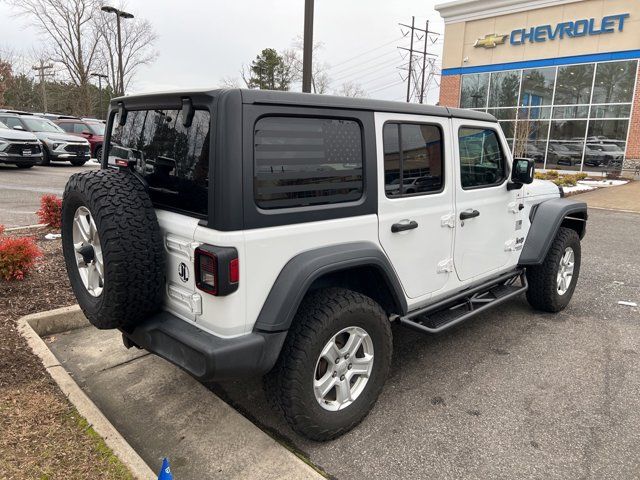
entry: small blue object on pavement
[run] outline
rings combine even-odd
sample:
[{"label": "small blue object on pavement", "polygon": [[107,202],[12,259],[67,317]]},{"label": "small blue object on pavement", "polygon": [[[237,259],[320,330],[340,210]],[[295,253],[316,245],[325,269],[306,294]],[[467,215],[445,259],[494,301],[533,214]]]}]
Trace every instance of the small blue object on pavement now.
[{"label": "small blue object on pavement", "polygon": [[158,477],[158,480],[173,480],[173,476],[171,472],[169,462],[166,456],[163,460],[162,467]]}]

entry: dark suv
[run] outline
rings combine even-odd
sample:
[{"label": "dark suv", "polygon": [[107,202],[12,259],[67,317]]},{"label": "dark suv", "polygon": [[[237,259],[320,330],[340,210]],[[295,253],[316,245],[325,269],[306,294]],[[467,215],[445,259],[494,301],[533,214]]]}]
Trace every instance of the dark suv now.
[{"label": "dark suv", "polygon": [[0,120],[10,128],[15,130],[31,132],[39,139],[43,148],[41,165],[47,165],[52,161],[68,161],[75,166],[80,166],[90,159],[90,147],[88,141],[66,133],[66,132],[49,120],[33,115],[19,115],[7,113],[0,113]]},{"label": "dark suv", "polygon": [[105,124],[97,120],[87,120],[76,118],[61,118],[52,121],[66,132],[73,135],[82,137],[88,141],[90,145],[91,156],[97,159],[101,159],[102,148],[104,137]]}]

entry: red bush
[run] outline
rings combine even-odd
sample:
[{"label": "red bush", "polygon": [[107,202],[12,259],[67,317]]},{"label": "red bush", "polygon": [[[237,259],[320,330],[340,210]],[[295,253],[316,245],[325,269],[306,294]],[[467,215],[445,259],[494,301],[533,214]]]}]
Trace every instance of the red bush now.
[{"label": "red bush", "polygon": [[62,200],[53,195],[43,195],[41,198],[41,208],[36,212],[42,223],[55,228],[61,228],[61,222]]},{"label": "red bush", "polygon": [[5,230],[5,229],[4,225],[1,225],[0,223],[0,236],[3,235],[3,234]]},{"label": "red bush", "polygon": [[0,277],[6,280],[23,280],[25,276],[34,265],[37,259],[42,256],[42,252],[36,244],[33,238],[27,237],[18,238],[8,237],[4,237],[0,239]]}]

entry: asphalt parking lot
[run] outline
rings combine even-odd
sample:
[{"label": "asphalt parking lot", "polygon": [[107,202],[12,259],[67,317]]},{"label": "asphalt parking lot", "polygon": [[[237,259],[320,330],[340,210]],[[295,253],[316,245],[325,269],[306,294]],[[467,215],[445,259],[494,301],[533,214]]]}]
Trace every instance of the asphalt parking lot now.
[{"label": "asphalt parking lot", "polygon": [[376,407],[360,426],[337,440],[323,444],[307,441],[296,435],[268,405],[258,381],[216,384],[209,387],[263,428],[290,445],[334,477],[342,479],[477,478],[613,479],[637,478],[640,467],[640,317],[640,309],[616,304],[620,300],[640,302],[640,251],[632,240],[640,237],[640,215],[592,209],[583,249],[582,272],[575,296],[567,309],[556,315],[535,313],[523,297],[478,317],[451,332],[429,337],[403,328],[394,328],[394,356],[391,374]]},{"label": "asphalt parking lot", "polygon": [[75,173],[91,169],[98,168],[98,164],[90,162],[81,167],[75,167],[66,162],[58,164],[54,163],[50,166],[36,166],[27,170],[18,169],[11,165],[0,164],[0,224],[8,228],[13,227],[37,224],[39,220],[35,213],[40,207],[40,197],[45,194],[54,194],[61,197],[68,178]]},{"label": "asphalt parking lot", "polygon": [[[164,454],[176,459],[179,478],[202,478],[203,471],[215,478],[229,478],[233,471],[220,467],[232,452],[227,442],[238,442],[218,410],[211,390],[264,430],[335,479],[472,479],[485,478],[604,479],[637,478],[640,465],[640,309],[616,304],[619,300],[640,302],[640,252],[631,239],[640,238],[640,214],[591,209],[588,232],[584,242],[582,272],[576,293],[568,308],[558,315],[535,313],[521,297],[440,336],[427,336],[399,327],[394,328],[394,356],[391,374],[375,408],[359,427],[339,439],[325,443],[310,442],[296,435],[266,401],[259,379],[208,385],[210,391],[193,384],[193,380],[159,358],[147,354],[114,367],[115,358],[126,354],[117,334],[90,329],[50,338],[51,348],[88,394],[144,458],[156,461]],[[207,421],[219,422],[212,440],[204,440],[211,431],[201,432]],[[212,405],[197,414],[192,412],[201,405]],[[140,356],[134,350],[127,356]]]}]

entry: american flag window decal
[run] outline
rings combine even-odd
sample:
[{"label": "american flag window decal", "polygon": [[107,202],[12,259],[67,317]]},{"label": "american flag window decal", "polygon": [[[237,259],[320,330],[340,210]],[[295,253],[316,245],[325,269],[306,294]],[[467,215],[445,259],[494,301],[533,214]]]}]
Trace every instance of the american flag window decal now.
[{"label": "american flag window decal", "polygon": [[361,125],[354,120],[322,118],[280,117],[264,117],[256,123],[254,133],[254,192],[257,205],[264,209],[300,207],[356,201],[363,196],[363,155]]}]

